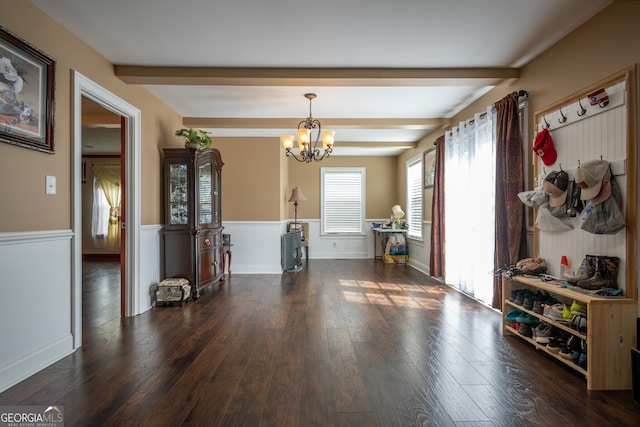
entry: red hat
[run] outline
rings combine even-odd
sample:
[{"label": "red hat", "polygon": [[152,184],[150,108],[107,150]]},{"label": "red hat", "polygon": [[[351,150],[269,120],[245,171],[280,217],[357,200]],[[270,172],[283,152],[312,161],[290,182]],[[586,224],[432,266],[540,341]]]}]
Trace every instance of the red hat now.
[{"label": "red hat", "polygon": [[550,133],[548,129],[544,129],[537,134],[534,143],[533,147],[533,151],[540,157],[544,164],[548,166],[554,164],[557,158],[557,153],[554,147],[552,138]]}]

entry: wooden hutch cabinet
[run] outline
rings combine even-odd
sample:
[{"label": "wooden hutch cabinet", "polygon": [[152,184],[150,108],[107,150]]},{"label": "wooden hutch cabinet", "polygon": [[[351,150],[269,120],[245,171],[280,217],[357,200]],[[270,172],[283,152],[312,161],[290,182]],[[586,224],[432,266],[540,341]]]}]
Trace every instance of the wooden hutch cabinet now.
[{"label": "wooden hutch cabinet", "polygon": [[219,151],[215,149],[164,149],[164,258],[164,278],[180,277],[188,279],[191,286],[191,294],[194,299],[198,298],[202,289],[222,279],[223,261],[223,249],[221,217],[221,171],[223,164]]}]

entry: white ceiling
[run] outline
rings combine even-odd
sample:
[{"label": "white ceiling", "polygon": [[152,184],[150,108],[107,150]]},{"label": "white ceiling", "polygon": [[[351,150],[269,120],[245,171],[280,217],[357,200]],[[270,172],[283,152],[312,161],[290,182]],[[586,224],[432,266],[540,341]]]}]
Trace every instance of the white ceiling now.
[{"label": "white ceiling", "polygon": [[450,118],[493,87],[515,79],[521,67],[608,5],[612,0],[353,0],[228,0],[30,0],[115,65],[116,75],[129,84],[142,84],[184,118],[184,126],[207,129],[215,137],[274,137],[291,132],[310,111],[303,93],[312,92],[319,96],[313,102],[313,116],[321,121],[324,129],[336,129],[335,155],[386,155],[399,153],[435,129],[450,127]]}]

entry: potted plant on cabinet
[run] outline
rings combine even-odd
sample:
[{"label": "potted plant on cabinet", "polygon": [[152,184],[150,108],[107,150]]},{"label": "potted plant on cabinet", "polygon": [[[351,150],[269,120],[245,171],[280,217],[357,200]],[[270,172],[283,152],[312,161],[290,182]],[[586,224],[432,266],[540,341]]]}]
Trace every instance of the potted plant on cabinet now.
[{"label": "potted plant on cabinet", "polygon": [[190,129],[183,128],[176,131],[174,135],[183,137],[185,141],[185,147],[188,148],[200,149],[209,148],[211,144],[211,138],[207,132],[202,130],[196,129]]}]

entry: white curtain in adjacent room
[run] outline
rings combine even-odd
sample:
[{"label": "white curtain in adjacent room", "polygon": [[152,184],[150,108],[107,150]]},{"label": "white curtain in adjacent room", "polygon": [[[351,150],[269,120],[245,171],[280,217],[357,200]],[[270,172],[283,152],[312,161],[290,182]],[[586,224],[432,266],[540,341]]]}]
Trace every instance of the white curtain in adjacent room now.
[{"label": "white curtain in adjacent room", "polygon": [[[94,175],[95,179],[94,192],[94,215],[92,221],[92,227],[94,238],[100,235],[104,215],[108,212],[106,236],[106,248],[111,251],[116,252],[120,246],[120,222],[121,190],[120,165],[102,164],[98,165],[94,165]],[[105,198],[108,204],[108,211],[102,208]]]},{"label": "white curtain in adjacent room", "polygon": [[494,114],[490,106],[485,113],[476,114],[474,118],[461,123],[445,135],[445,263],[445,278],[447,283],[483,302],[491,304],[493,294],[495,195],[495,139]]}]

